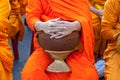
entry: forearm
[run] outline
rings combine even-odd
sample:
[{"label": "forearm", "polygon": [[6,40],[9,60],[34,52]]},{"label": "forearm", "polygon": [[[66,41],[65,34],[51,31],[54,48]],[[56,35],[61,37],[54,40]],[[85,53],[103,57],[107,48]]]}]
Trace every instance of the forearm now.
[{"label": "forearm", "polygon": [[94,8],[96,7],[90,6],[90,11],[91,11],[96,14],[98,15],[99,11],[98,13],[98,9]]},{"label": "forearm", "polygon": [[43,14],[41,7],[42,9],[42,6],[40,0],[35,0],[37,1],[31,0],[29,0],[28,3],[28,5],[26,7],[26,18],[28,25],[29,28],[33,30],[35,30],[34,27],[36,21],[40,21],[40,19],[42,15],[42,12]]}]

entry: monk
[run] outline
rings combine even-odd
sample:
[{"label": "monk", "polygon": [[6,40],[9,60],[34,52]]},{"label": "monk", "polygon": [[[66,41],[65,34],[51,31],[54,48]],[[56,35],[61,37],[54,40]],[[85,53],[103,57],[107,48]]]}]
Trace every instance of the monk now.
[{"label": "monk", "polygon": [[13,80],[12,75],[13,62],[14,58],[12,54],[12,52],[8,42],[8,36],[6,31],[7,27],[11,26],[10,25],[10,22],[8,21],[8,17],[10,13],[10,9],[12,9],[10,7],[9,0],[0,0],[0,80]]},{"label": "monk", "polygon": [[95,42],[94,47],[94,51],[95,61],[95,65],[99,74],[100,79],[102,77],[103,77],[104,68],[105,68],[103,57],[103,54],[107,46],[107,41],[104,39],[102,37],[100,33],[101,29],[101,21],[103,14],[104,5],[106,0],[89,0],[90,4],[90,9],[92,17],[92,24],[95,38],[94,36],[94,40]]},{"label": "monk", "polygon": [[105,5],[104,8],[104,12],[102,22],[101,36],[102,35],[104,39],[108,40],[108,44],[107,48],[104,53],[105,65],[105,70],[104,72],[105,80],[120,80],[120,76],[119,78],[120,74],[119,75],[120,71],[120,33],[119,35],[120,31],[120,0],[107,0]]},{"label": "monk", "polygon": [[74,1],[68,0],[29,0],[26,9],[26,16],[27,22],[30,28],[36,33],[36,31],[43,31],[46,33],[51,35],[50,38],[60,38],[70,34],[71,32],[77,30],[78,32],[79,30],[81,35],[80,39],[80,43],[82,43],[82,48],[76,51],[73,51],[65,61],[70,66],[71,70],[71,72],[62,72],[58,73],[45,71],[48,66],[53,60],[48,54],[46,54],[44,50],[40,47],[39,46],[37,42],[37,38],[35,36],[34,39],[34,45],[35,49],[31,56],[30,56],[23,69],[21,73],[21,79],[24,80],[98,80],[98,74],[94,65],[94,56],[93,52],[94,48],[94,39],[91,21],[91,17],[89,9],[89,2],[86,0],[72,0]]},{"label": "monk", "polygon": [[102,38],[100,33],[101,29],[101,19],[103,15],[104,4],[106,0],[89,0],[91,6],[90,9],[92,17],[92,24],[94,32],[95,39],[95,43],[94,48],[95,46],[94,51],[96,61],[100,55],[101,56],[102,56],[104,52],[104,51],[106,48],[107,41]]}]

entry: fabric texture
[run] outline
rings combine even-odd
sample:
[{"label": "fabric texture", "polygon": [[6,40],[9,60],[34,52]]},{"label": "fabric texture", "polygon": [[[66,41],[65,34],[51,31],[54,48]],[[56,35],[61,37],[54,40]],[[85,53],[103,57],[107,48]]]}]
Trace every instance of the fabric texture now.
[{"label": "fabric texture", "polygon": [[[98,15],[91,11],[92,20],[92,24],[94,32],[94,36],[95,42],[94,48],[95,58],[99,57],[97,56],[99,55],[103,55],[104,51],[106,48],[107,41],[104,39],[102,37],[100,33],[101,29],[101,20],[99,16],[100,15]],[[105,1],[107,0],[90,0],[90,2],[91,6],[92,6],[97,9],[100,10],[102,9],[102,11],[104,6],[103,3],[105,4]]]},{"label": "fabric texture", "polygon": [[19,4],[18,0],[14,0],[16,1],[12,0],[11,3],[11,12],[9,17],[11,24],[12,25],[8,27],[7,30],[9,37],[13,39],[17,36],[18,38],[18,40],[22,41],[22,40],[24,36],[24,26],[21,13],[20,8],[20,2]]},{"label": "fabric texture", "polygon": [[[91,21],[91,16],[89,10],[89,4],[87,0],[80,0],[82,1],[76,0],[73,1],[69,0],[56,0],[58,1],[52,0],[38,0],[34,1],[32,0],[28,0],[28,4],[26,8],[26,18],[29,26],[35,33],[34,26],[35,22],[38,21],[46,21],[55,18],[60,18],[64,20],[72,21],[77,20],[81,23],[82,27],[80,41],[82,44],[82,50],[76,51],[71,53],[71,54],[66,60],[71,69],[71,72],[63,73],[54,73],[46,72],[46,69],[49,64],[53,61],[43,50],[44,49],[40,48],[37,42],[37,40],[34,36],[34,45],[36,49],[35,50],[26,63],[21,73],[22,80],[90,80],[88,79],[94,80],[98,80],[98,74],[94,65],[94,56],[93,52],[94,46],[94,39],[92,26]],[[81,6],[82,5],[84,6]]]},{"label": "fabric texture", "polygon": [[6,32],[7,27],[11,26],[10,25],[9,20],[8,22],[8,17],[10,13],[10,5],[8,0],[0,0],[0,80],[12,80],[12,74],[13,62],[14,58],[13,58],[11,49],[8,42],[8,36]]},{"label": "fabric texture", "polygon": [[28,0],[18,0],[18,1],[20,5],[20,9],[21,15],[24,15],[26,13],[26,9],[25,9],[27,5]]},{"label": "fabric texture", "polygon": [[120,77],[119,71],[120,73],[120,59],[119,61],[120,57],[120,54],[117,52],[115,52],[116,48],[116,42],[113,37],[113,36],[119,32],[120,32],[120,23],[119,25],[120,21],[120,1],[118,0],[107,0],[104,8],[104,15],[102,21],[102,28],[101,33],[104,39],[109,40],[109,42],[106,50],[105,51],[104,55],[105,65],[105,70],[104,72],[105,80],[120,80],[120,79],[119,75]]}]

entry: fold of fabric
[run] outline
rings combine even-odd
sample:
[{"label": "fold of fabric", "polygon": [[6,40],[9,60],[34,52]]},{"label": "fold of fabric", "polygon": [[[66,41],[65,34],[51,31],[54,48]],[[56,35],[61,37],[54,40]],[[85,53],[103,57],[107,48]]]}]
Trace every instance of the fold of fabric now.
[{"label": "fold of fabric", "polygon": [[18,0],[18,1],[20,5],[20,9],[21,15],[24,15],[26,13],[26,9],[25,9],[28,3],[28,0]]},{"label": "fold of fabric", "polygon": [[[46,80],[90,80],[88,79],[94,80],[98,80],[98,74],[93,64],[94,64],[94,56],[93,52],[94,46],[94,39],[92,26],[91,21],[91,16],[89,10],[89,4],[87,0],[65,0],[44,0],[40,0],[32,1],[34,0],[29,0],[26,9],[26,18],[29,26],[35,33],[34,26],[35,22],[38,21],[46,21],[55,18],[60,18],[64,20],[71,21],[77,20],[81,23],[82,27],[81,33],[80,42],[83,46],[83,49],[78,51],[72,52],[68,58],[66,60],[71,69],[71,72],[65,73],[54,73],[46,72],[46,68],[52,61],[52,60],[39,46],[37,42],[37,40],[34,36],[34,45],[36,49],[35,50],[26,63],[25,66],[22,71],[22,80],[41,80],[39,79]],[[39,73],[38,74],[38,75],[35,74]],[[34,63],[35,62],[37,63]]]},{"label": "fold of fabric", "polygon": [[13,63],[14,57],[12,56],[12,52],[8,42],[8,35],[6,30],[10,25],[9,20],[8,22],[8,17],[10,13],[10,7],[9,0],[0,0],[0,80],[12,80],[12,73]]},{"label": "fold of fabric", "polygon": [[0,64],[1,62],[0,67],[1,67],[0,70],[0,80],[9,80],[7,79],[12,80],[12,73],[13,63],[14,57],[13,57],[11,49],[8,42],[8,37],[7,33],[4,33],[0,31]]},{"label": "fold of fabric", "polygon": [[116,34],[120,32],[120,0],[107,0],[105,5],[104,8],[104,13],[102,21],[102,25],[101,23],[102,27],[101,33],[103,37],[103,38],[109,41],[107,47],[107,48],[104,53],[105,67],[104,74],[105,80],[120,80],[120,77],[117,76],[120,76],[119,71],[120,73],[120,62],[119,60],[120,56],[120,52],[115,52],[116,50],[116,42],[113,37]]},{"label": "fold of fabric", "polygon": [[[98,15],[91,11],[92,21],[93,31],[94,29],[95,43],[94,48],[95,58],[99,57],[97,56],[99,55],[103,55],[103,53],[106,48],[107,41],[104,39],[102,37],[100,33],[101,29],[101,20],[99,16],[100,15]],[[98,9],[99,10],[103,10],[104,5],[106,0],[90,0],[91,7],[92,5],[93,7]]]},{"label": "fold of fabric", "polygon": [[[18,40],[22,41],[22,40],[24,36],[24,33],[25,29],[24,31],[24,26],[21,13],[20,10],[20,5],[18,1],[19,0],[14,0],[16,1],[12,1],[11,4],[11,8],[12,8],[9,19],[10,19],[11,24],[8,28],[7,31],[9,35],[9,37],[14,39],[16,36],[18,36]],[[18,34],[19,35],[17,35],[17,34]]]}]

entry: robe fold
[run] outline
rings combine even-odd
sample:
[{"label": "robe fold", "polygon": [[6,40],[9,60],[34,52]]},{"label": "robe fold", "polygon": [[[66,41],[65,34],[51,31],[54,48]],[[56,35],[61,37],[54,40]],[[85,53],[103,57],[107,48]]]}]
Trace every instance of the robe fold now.
[{"label": "robe fold", "polygon": [[10,7],[9,0],[0,0],[0,80],[12,80],[12,73],[13,63],[14,57],[12,56],[12,52],[8,42],[8,38],[7,31],[6,30],[8,26],[9,28],[10,24],[8,20],[8,17],[10,13]]},{"label": "robe fold", "polygon": [[93,5],[97,4],[103,6],[104,6],[104,5],[106,1],[107,0],[89,0],[89,2]]},{"label": "robe fold", "polygon": [[20,5],[18,1],[19,0],[14,0],[16,1],[12,0],[11,3],[11,11],[9,19],[10,19],[11,25],[12,26],[9,26],[7,30],[9,37],[13,39],[17,36],[18,38],[18,40],[22,41],[22,40],[24,36],[24,26],[21,13],[20,10]]},{"label": "robe fold", "polygon": [[102,26],[101,33],[104,39],[108,40],[109,41],[106,51],[105,49],[104,57],[103,55],[105,62],[105,69],[104,74],[105,80],[120,80],[120,76],[119,78],[120,74],[119,75],[120,71],[120,52],[116,52],[115,54],[116,46],[116,42],[113,38],[113,35],[118,34],[116,33],[120,32],[120,0],[107,0],[105,5],[104,8],[104,15],[102,20],[102,24],[101,24]]},{"label": "robe fold", "polygon": [[21,15],[24,15],[26,12],[26,8],[25,10],[27,3],[28,0],[18,0],[18,1],[20,5],[20,9]]},{"label": "robe fold", "polygon": [[40,0],[32,1],[34,0],[29,0],[26,9],[26,18],[29,26],[35,33],[34,26],[35,22],[38,21],[45,21],[56,18],[60,18],[64,20],[67,20],[72,21],[77,20],[81,23],[82,27],[80,41],[81,42],[83,46],[82,50],[72,52],[66,60],[71,69],[71,72],[56,73],[50,72],[46,72],[46,69],[49,64],[53,61],[50,56],[47,55],[44,51],[38,44],[35,37],[34,38],[34,45],[36,49],[35,50],[26,63],[21,73],[22,80],[90,80],[88,79],[94,80],[98,80],[98,74],[94,66],[94,56],[93,52],[94,46],[94,39],[92,27],[91,22],[91,16],[89,10],[89,4],[87,0],[72,0],[74,1],[68,0],[56,0],[58,1],[52,0]]},{"label": "robe fold", "polygon": [[[95,43],[94,48],[95,57],[97,60],[98,55],[103,55],[104,51],[106,48],[107,41],[101,37],[100,30],[101,32],[101,21],[100,17],[93,12],[91,10],[92,20],[92,24],[94,32],[95,39]],[[103,10],[104,4],[106,0],[89,0],[89,1],[92,7],[93,6],[95,8],[97,8],[99,10]]]}]

